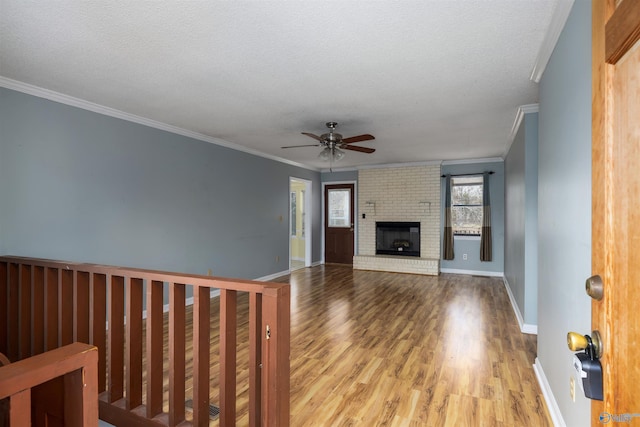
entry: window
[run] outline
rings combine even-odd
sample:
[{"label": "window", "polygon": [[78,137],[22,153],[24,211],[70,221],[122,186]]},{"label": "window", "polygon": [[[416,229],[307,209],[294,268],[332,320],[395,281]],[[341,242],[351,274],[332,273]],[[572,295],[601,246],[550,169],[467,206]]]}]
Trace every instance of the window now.
[{"label": "window", "polygon": [[329,227],[351,227],[350,208],[350,199],[351,195],[349,189],[329,189],[328,196],[328,204],[329,202],[328,211],[328,223]]},{"label": "window", "polygon": [[483,176],[466,176],[464,177],[452,177],[451,182],[451,205],[452,227],[454,235],[471,236],[480,236],[482,228],[483,200]]},{"label": "window", "polygon": [[290,192],[290,205],[291,213],[290,211],[291,221],[291,236],[296,236],[297,234],[297,199],[297,195],[295,191],[291,191],[293,192]]}]

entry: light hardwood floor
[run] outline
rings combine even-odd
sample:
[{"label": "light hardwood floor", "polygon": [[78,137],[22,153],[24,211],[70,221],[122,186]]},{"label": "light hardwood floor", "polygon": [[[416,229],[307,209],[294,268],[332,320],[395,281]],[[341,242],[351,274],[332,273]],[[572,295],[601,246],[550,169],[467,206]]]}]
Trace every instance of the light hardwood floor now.
[{"label": "light hardwood floor", "polygon": [[[444,274],[438,277],[393,273],[357,271],[345,266],[327,265],[297,270],[275,281],[291,283],[291,426],[457,426],[505,426],[532,427],[552,425],[532,367],[536,353],[536,336],[521,334],[501,278]],[[248,397],[247,338],[248,300],[245,295],[238,295],[238,426],[248,425],[247,402]],[[218,316],[212,316],[211,372],[218,372]],[[211,385],[211,403],[218,402],[217,375],[213,375]],[[212,300],[211,313],[218,313],[218,298]],[[192,379],[187,377],[187,396],[190,397]],[[191,336],[187,333],[187,355],[190,350]],[[219,426],[216,419],[209,426]]]},{"label": "light hardwood floor", "polygon": [[438,277],[362,271],[340,266],[321,266],[296,271],[279,281],[290,281],[292,288],[291,337],[291,426],[543,426],[552,425],[532,368],[536,352],[536,337],[520,332],[501,279],[495,278],[444,274]]}]

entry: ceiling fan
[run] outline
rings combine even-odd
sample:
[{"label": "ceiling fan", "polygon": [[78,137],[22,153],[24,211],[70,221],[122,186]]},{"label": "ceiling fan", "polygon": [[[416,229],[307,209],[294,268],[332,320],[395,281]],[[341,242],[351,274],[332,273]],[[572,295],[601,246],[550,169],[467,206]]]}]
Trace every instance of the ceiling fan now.
[{"label": "ceiling fan", "polygon": [[318,136],[314,134],[303,132],[301,133],[318,141],[318,144],[311,144],[280,147],[284,149],[315,146],[325,148],[320,152],[319,157],[324,160],[335,161],[340,160],[345,154],[342,150],[347,150],[356,151],[369,154],[375,152],[375,149],[359,146],[351,145],[352,143],[366,141],[375,139],[374,135],[364,134],[346,138],[343,138],[341,134],[334,132],[339,123],[336,122],[327,122],[326,125],[329,129],[329,132]]}]

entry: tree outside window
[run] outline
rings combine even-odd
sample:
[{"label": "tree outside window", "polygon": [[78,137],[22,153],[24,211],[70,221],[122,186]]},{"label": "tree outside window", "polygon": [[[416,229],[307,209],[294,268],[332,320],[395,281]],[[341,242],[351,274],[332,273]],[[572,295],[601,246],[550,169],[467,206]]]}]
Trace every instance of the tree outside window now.
[{"label": "tree outside window", "polygon": [[480,236],[482,228],[483,202],[483,180],[482,176],[469,176],[465,177],[452,177],[451,184],[451,201],[452,227],[454,235],[471,236]]}]

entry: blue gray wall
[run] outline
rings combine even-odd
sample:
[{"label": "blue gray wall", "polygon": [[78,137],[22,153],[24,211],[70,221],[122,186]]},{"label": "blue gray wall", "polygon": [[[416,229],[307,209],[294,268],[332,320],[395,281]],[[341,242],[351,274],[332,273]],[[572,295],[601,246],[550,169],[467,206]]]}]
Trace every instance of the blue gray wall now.
[{"label": "blue gray wall", "polygon": [[572,353],[567,349],[566,336],[567,331],[589,332],[591,323],[591,303],[584,290],[585,279],[590,276],[591,266],[591,2],[579,0],[575,2],[567,22],[540,83],[538,201],[539,247],[538,361],[542,368],[567,426],[590,426],[590,403],[576,386],[576,403],[570,401],[569,380],[573,374]]},{"label": "blue gray wall", "polygon": [[202,274],[211,268],[216,276],[258,278],[288,270],[288,217],[289,177],[293,176],[313,181],[313,261],[320,260],[320,173],[182,136],[13,91],[0,88],[0,252],[6,254],[120,265]]},{"label": "blue gray wall", "polygon": [[[443,164],[441,169],[443,174],[460,174],[475,173],[480,174],[485,171],[494,171],[490,178],[491,223],[492,227],[492,246],[493,254],[491,262],[480,262],[480,238],[454,237],[454,244],[455,260],[441,260],[441,270],[445,271],[450,270],[476,272],[484,272],[494,275],[502,276],[504,269],[504,162],[486,162],[479,163]],[[441,188],[441,230],[444,226],[444,178]],[[463,260],[463,253],[468,255],[467,260]]]},{"label": "blue gray wall", "polygon": [[353,181],[358,182],[358,170],[351,170],[349,171],[326,172],[322,172],[321,177],[322,182],[338,182]]},{"label": "blue gray wall", "polygon": [[525,114],[505,161],[505,278],[518,307],[524,324],[537,325],[538,262],[537,244],[538,186],[538,113]]}]

